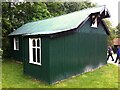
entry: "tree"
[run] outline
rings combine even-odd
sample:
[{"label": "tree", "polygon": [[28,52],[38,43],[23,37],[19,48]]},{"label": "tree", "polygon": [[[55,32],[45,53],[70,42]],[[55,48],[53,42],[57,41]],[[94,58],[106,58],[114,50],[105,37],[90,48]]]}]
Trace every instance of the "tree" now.
[{"label": "tree", "polygon": [[53,17],[61,15],[66,14],[64,6],[64,3],[60,2],[53,2],[55,3],[51,2],[47,2],[45,3],[47,7],[49,12],[50,12],[51,16]]},{"label": "tree", "polygon": [[68,13],[80,10],[92,7],[95,7],[96,5],[97,4],[92,4],[92,3],[87,1],[84,1],[80,2],[65,2],[64,4],[65,10],[65,12]]},{"label": "tree", "polygon": [[86,1],[82,1],[84,2],[2,2],[2,38],[3,36],[2,41],[3,46],[2,44],[3,53],[3,57],[9,57],[9,52],[7,51],[10,51],[8,34],[12,32],[12,31],[17,29],[19,27],[28,22],[37,21],[37,20],[41,20],[52,17],[58,16],[64,14],[70,13],[71,12],[80,10],[85,8],[94,7],[95,5],[90,2]]},{"label": "tree", "polygon": [[[5,57],[9,56],[8,52],[10,49],[9,48],[8,35],[12,29],[11,18],[12,11],[11,13],[12,9],[10,9],[11,3],[5,3],[3,7],[2,8],[2,12],[3,10],[2,15],[2,38],[3,36],[2,41],[2,48],[4,51],[3,57]],[[2,5],[3,5],[3,4],[2,3]]]},{"label": "tree", "polygon": [[8,34],[12,32],[14,30],[15,30],[22,25],[28,22],[39,20],[44,19],[50,17],[50,14],[48,10],[47,9],[46,5],[42,2],[37,3],[27,2],[26,3],[22,2],[16,3],[14,2],[10,3],[12,2],[7,3],[9,2],[5,2],[3,3],[2,4],[2,36],[3,38],[2,40],[3,44],[2,42],[3,46],[2,44],[3,53],[3,57],[9,57],[9,55],[8,51],[10,51]]},{"label": "tree", "polygon": [[116,28],[117,28],[116,32],[114,33],[116,33],[116,37],[119,38],[120,38],[120,23],[119,23]]},{"label": "tree", "polygon": [[108,37],[108,45],[113,45],[113,39],[116,37],[115,32],[116,28],[113,28],[113,27],[110,21],[106,19],[105,20],[106,24],[108,28],[110,31],[110,35]]},{"label": "tree", "polygon": [[80,10],[87,8],[94,7],[96,6],[96,4],[92,4],[91,2],[86,1],[83,1],[79,2],[53,2],[55,3],[51,2],[47,2],[45,3],[47,6],[48,10],[54,18],[54,16],[59,16],[60,15],[69,13]]}]

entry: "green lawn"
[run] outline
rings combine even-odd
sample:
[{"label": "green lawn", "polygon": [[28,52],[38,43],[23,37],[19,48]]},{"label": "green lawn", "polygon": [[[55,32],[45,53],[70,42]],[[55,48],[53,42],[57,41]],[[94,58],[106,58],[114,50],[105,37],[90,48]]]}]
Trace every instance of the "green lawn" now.
[{"label": "green lawn", "polygon": [[2,69],[2,87],[5,88],[118,88],[118,67],[114,65],[110,64],[106,65],[91,72],[88,72],[78,76],[72,77],[69,78],[56,84],[51,85],[45,84],[45,83],[34,79],[29,76],[23,74],[23,65],[12,60],[3,60]]},{"label": "green lawn", "polygon": [[2,57],[1,59],[2,53],[3,52],[0,47],[0,90],[2,87]]}]

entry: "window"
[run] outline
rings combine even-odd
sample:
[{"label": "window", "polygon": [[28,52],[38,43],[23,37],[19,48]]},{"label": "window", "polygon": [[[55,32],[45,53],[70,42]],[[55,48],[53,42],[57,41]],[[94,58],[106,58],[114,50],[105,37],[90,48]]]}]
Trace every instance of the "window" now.
[{"label": "window", "polygon": [[41,39],[39,38],[29,38],[29,63],[40,65],[41,65]]},{"label": "window", "polygon": [[14,50],[19,50],[19,38],[17,37],[15,38],[14,39]]},{"label": "window", "polygon": [[91,26],[91,27],[96,28],[98,27],[98,17],[96,16],[92,16],[92,17],[91,21],[92,19]]}]

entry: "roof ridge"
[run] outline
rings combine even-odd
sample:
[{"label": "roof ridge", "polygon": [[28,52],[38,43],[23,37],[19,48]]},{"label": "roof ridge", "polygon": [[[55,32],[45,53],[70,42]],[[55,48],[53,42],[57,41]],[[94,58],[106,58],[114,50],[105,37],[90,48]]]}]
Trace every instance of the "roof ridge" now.
[{"label": "roof ridge", "polygon": [[[103,5],[101,6],[99,6],[85,9],[81,10],[66,14],[55,17],[50,18],[42,20],[35,21],[27,23],[22,26],[16,30],[14,31],[10,34],[8,35],[26,35],[41,34],[50,34],[57,33],[70,30],[76,28],[85,20],[86,20],[87,17],[89,17],[89,15],[95,13],[99,13],[100,15],[100,11],[102,15],[103,11],[105,11],[105,5],[103,9]],[[109,15],[105,17],[103,18],[109,17]]]},{"label": "roof ridge", "polygon": [[85,10],[92,9],[96,8],[105,7],[105,5],[99,5],[101,6],[91,7],[93,8],[88,8],[76,11],[70,13],[64,14],[58,16],[52,17],[45,19],[34,21],[26,23],[27,24],[36,22],[45,21],[51,19],[60,17],[72,14],[79,12],[81,12]]}]

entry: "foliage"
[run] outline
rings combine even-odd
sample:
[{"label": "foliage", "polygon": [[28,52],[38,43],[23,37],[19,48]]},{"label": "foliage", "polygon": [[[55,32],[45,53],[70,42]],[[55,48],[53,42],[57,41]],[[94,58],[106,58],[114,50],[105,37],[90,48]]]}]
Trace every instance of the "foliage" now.
[{"label": "foliage", "polygon": [[[3,57],[6,57],[10,55],[7,53],[10,49],[9,46],[8,38],[8,35],[13,27],[12,26],[10,18],[11,14],[10,15],[11,12],[8,8],[10,7],[10,3],[5,3],[3,7],[1,8],[3,8],[2,21],[2,38],[3,36],[2,41],[3,46],[2,44],[3,47],[1,48],[3,49],[5,54],[3,54]],[[7,15],[6,13],[7,11]]]},{"label": "foliage", "polygon": [[104,66],[93,71],[82,74],[77,76],[71,77],[67,79],[56,84],[50,85],[49,85],[45,83],[32,78],[29,76],[23,74],[23,65],[15,62],[16,61],[7,60],[3,60],[2,69],[2,87],[5,88],[118,88],[118,67],[114,65],[110,64],[108,64]]},{"label": "foliage", "polygon": [[95,7],[97,5],[90,3],[92,2],[85,1],[81,1],[83,2],[65,2],[64,5],[66,14],[67,13],[68,13],[80,10],[92,7]]},{"label": "foliage", "polygon": [[15,30],[19,27],[26,23],[38,20],[40,20],[53,17],[68,13],[78,10],[80,10],[86,8],[96,6],[90,2],[86,1],[82,1],[84,2],[77,2],[79,3],[75,2],[16,2],[18,3],[14,2],[2,2],[2,34],[3,40],[2,38],[3,46],[2,44],[3,53],[3,57],[9,57],[10,46],[8,35],[10,33]]},{"label": "foliage", "polygon": [[113,43],[113,39],[116,37],[115,32],[116,28],[113,28],[113,27],[110,21],[106,19],[105,20],[107,26],[110,31],[110,35],[108,37],[108,45],[111,45],[112,47]]},{"label": "foliage", "polygon": [[2,29],[0,27],[0,48],[2,48]]},{"label": "foliage", "polygon": [[66,14],[64,6],[64,3],[60,2],[53,2],[55,3],[51,2],[47,2],[45,3],[48,9],[48,10],[50,13],[52,17],[58,16],[64,14]]},{"label": "foliage", "polygon": [[1,13],[0,16],[0,48],[2,48],[2,24],[1,20],[2,18]]},{"label": "foliage", "polygon": [[117,28],[116,33],[117,38],[120,38],[120,22],[117,27],[115,28]]}]

